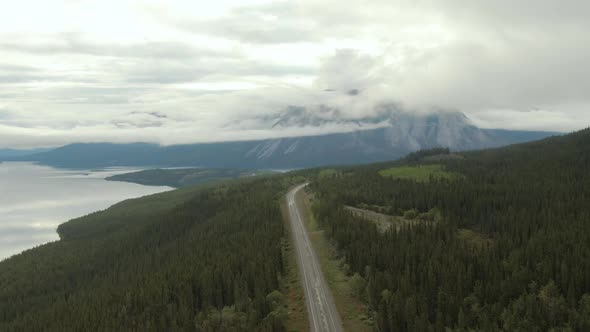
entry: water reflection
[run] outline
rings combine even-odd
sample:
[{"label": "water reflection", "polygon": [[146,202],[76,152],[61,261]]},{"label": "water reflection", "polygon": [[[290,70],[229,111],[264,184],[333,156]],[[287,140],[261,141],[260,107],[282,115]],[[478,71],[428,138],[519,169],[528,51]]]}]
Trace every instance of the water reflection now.
[{"label": "water reflection", "polygon": [[104,181],[104,177],[136,170],[127,168],[116,168],[101,170],[86,170],[80,171],[64,170],[27,163],[0,163],[0,260],[29,248],[59,239],[55,231],[59,224],[73,218],[106,208],[113,204],[123,200],[169,190],[169,187],[151,187],[128,183]]}]

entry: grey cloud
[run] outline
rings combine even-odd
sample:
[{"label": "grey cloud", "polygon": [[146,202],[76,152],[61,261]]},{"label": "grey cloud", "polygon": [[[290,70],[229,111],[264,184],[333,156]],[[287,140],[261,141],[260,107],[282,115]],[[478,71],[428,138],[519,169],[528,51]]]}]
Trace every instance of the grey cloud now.
[{"label": "grey cloud", "polygon": [[15,117],[15,113],[12,111],[5,109],[4,110],[1,106],[0,108],[0,121],[5,120],[11,119]]},{"label": "grey cloud", "polygon": [[[590,30],[590,23],[557,20],[557,22],[538,23],[537,29],[501,27],[491,32],[489,26],[471,26],[472,22],[460,32],[467,32],[464,39],[456,38],[440,46],[429,49],[414,49],[403,44],[394,44],[385,52],[378,55],[366,55],[354,50],[339,50],[324,60],[316,81],[318,88],[342,90],[358,88],[364,92],[368,91],[375,104],[387,100],[396,100],[414,107],[434,107],[455,108],[472,112],[501,108],[528,109],[534,106],[559,108],[565,104],[584,102],[590,104],[590,67],[586,64],[590,55],[590,35],[580,32]],[[547,30],[571,29],[578,24],[577,34],[546,33]],[[394,64],[387,60],[398,55],[401,60]]]},{"label": "grey cloud", "polygon": [[38,69],[34,67],[30,66],[19,65],[7,64],[0,64],[0,71],[5,72],[26,72],[37,71]]},{"label": "grey cloud", "polygon": [[233,62],[225,62],[225,68],[218,68],[223,72],[230,74],[251,75],[279,76],[288,75],[314,75],[316,72],[316,68],[309,66],[283,64],[269,63],[264,63],[257,61],[237,61]]},{"label": "grey cloud", "polygon": [[587,60],[590,56],[590,44],[581,47],[575,40],[560,39],[550,41],[543,39],[526,42],[502,44],[499,48],[483,44],[457,43],[431,53],[403,73],[393,71],[391,79],[400,81],[399,88],[399,97],[414,102],[422,100],[435,104],[468,109],[498,107],[529,108],[535,105],[549,105],[583,100],[590,101],[590,69],[587,65]]},{"label": "grey cloud", "polygon": [[112,122],[116,127],[121,128],[137,128],[141,129],[144,128],[157,127],[161,127],[164,125],[163,122],[155,121],[145,122],[147,121],[137,122],[131,121],[127,121],[119,120],[121,121],[113,120]]},{"label": "grey cloud", "polygon": [[28,66],[16,65],[4,64],[0,64],[0,84],[4,84],[21,83],[35,81],[49,81],[53,80],[62,79],[63,77],[56,75],[47,75],[41,70],[34,67]]},{"label": "grey cloud", "polygon": [[0,74],[0,84],[13,83],[20,83],[34,81],[40,81],[49,79],[50,78],[40,76],[22,75],[4,75]]},{"label": "grey cloud", "polygon": [[23,39],[13,35],[3,35],[2,40],[12,40],[0,42],[0,50],[15,52],[22,52],[34,54],[61,54],[65,53],[74,54],[81,54],[97,56],[166,59],[186,59],[204,57],[227,57],[229,58],[237,56],[235,52],[220,51],[205,47],[196,47],[186,43],[161,41],[157,42],[147,42],[131,44],[116,44],[112,43],[104,44],[92,42],[85,40],[76,33],[62,33],[55,35],[49,35],[50,40],[41,42],[27,42],[26,38],[17,42],[16,40]]},{"label": "grey cloud", "polygon": [[198,81],[210,76],[219,77],[223,77],[231,79],[242,76],[273,76],[296,75],[312,75],[314,72],[314,68],[301,66],[266,63],[262,63],[257,61],[217,59],[212,59],[205,61],[161,61],[155,62],[149,61],[139,62],[121,69],[125,72],[124,78],[129,82],[136,83],[159,83],[163,84],[191,82]]},{"label": "grey cloud", "polygon": [[165,84],[197,81],[211,72],[207,69],[194,66],[188,63],[147,63],[132,66],[126,70],[124,78],[127,82],[136,83],[160,83]]},{"label": "grey cloud", "polygon": [[281,44],[299,42],[308,42],[318,40],[315,28],[312,24],[293,20],[289,22],[268,22],[255,17],[247,18],[241,17],[242,20],[237,20],[233,18],[217,19],[217,20],[193,23],[187,23],[191,30],[201,33],[205,32],[209,34],[238,40],[242,42],[268,44]]},{"label": "grey cloud", "polygon": [[330,90],[351,91],[355,89],[361,89],[372,86],[383,80],[382,76],[383,72],[379,72],[386,67],[379,58],[373,56],[365,55],[353,49],[342,49],[336,51],[331,56],[324,58],[318,71],[318,77],[316,81],[318,88]]},{"label": "grey cloud", "polygon": [[113,120],[111,122],[115,127],[120,128],[157,128],[169,125],[176,120],[171,119],[165,114],[161,112],[139,111],[133,111],[126,114],[126,115]]},{"label": "grey cloud", "polygon": [[167,118],[169,117],[165,114],[161,112],[144,112],[132,111],[134,112],[130,112],[129,115],[141,114],[145,114],[156,118]]},{"label": "grey cloud", "polygon": [[148,87],[131,87],[127,86],[115,87],[85,86],[70,85],[61,87],[49,87],[40,92],[23,92],[22,98],[31,98],[33,93],[38,99],[40,97],[52,103],[67,104],[127,104],[130,100],[143,94],[151,89]]},{"label": "grey cloud", "polygon": [[550,0],[524,0],[516,2],[508,0],[489,1],[485,0],[477,0],[466,3],[444,4],[439,1],[431,0],[421,3],[425,6],[430,7],[430,9],[452,17],[472,20],[471,24],[486,25],[491,22],[494,28],[501,28],[506,25],[521,26],[530,25],[539,28],[548,28],[553,25],[558,27],[564,25],[570,26],[580,24],[586,25],[588,16],[590,12],[590,3],[582,0],[578,1],[570,1],[566,3]]},{"label": "grey cloud", "polygon": [[55,99],[54,101],[59,103],[66,104],[124,104],[129,102],[129,97],[124,95],[107,95],[103,96],[81,97],[77,97],[76,95],[72,95],[59,99]]},{"label": "grey cloud", "polygon": [[161,127],[174,125],[176,119],[172,119],[167,115],[162,112],[154,111],[132,111],[122,117],[112,120],[111,123],[118,128],[157,128]]},{"label": "grey cloud", "polygon": [[237,7],[230,11],[223,17],[205,20],[189,19],[163,15],[163,19],[172,25],[186,31],[220,37],[238,41],[242,43],[265,44],[280,44],[317,41],[321,39],[320,27],[312,20],[301,14],[301,7],[296,3],[289,1],[279,1],[270,3]]}]

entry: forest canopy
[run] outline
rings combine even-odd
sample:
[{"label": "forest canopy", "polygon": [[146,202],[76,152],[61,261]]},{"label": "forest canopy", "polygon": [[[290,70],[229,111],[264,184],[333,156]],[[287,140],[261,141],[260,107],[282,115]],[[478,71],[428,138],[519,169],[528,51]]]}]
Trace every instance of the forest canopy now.
[{"label": "forest canopy", "polygon": [[58,230],[62,240],[32,249],[0,263],[0,331],[71,331],[75,330],[142,331],[254,331],[283,331],[286,316],[280,284],[284,269],[282,242],[285,235],[279,202],[287,188],[298,179],[269,177],[201,187],[194,187],[123,202],[103,212],[96,213],[62,224]]},{"label": "forest canopy", "polygon": [[[513,331],[546,331],[552,329],[586,331],[590,329],[590,178],[590,129],[573,134],[505,148],[465,153],[456,158],[439,159],[434,163],[428,157],[445,151],[417,153],[402,161],[339,169],[334,176],[317,177],[310,187],[316,194],[315,214],[330,238],[334,240],[351,273],[363,278],[364,289],[357,294],[367,303],[380,331],[443,331],[447,328],[458,330]],[[407,227],[379,231],[375,223],[366,222],[346,206],[358,208],[372,207],[382,212],[400,216],[417,216],[434,210],[440,211],[442,219],[435,223],[408,223]],[[446,177],[430,177],[426,182],[416,170],[434,168],[461,175],[461,181]],[[407,175],[412,169],[415,176],[391,176],[401,172]]]}]

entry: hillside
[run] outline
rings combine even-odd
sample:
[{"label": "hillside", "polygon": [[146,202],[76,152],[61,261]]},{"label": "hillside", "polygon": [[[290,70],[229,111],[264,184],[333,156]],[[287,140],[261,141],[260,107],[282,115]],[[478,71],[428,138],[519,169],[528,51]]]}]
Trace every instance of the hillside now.
[{"label": "hillside", "polygon": [[73,220],[59,226],[60,241],[41,246],[0,262],[0,331],[154,331],[177,330],[224,331],[281,331],[286,317],[280,285],[284,271],[283,253],[284,229],[278,201],[293,179],[285,178],[280,180],[262,178],[258,180],[241,180],[232,184],[206,187],[193,187],[122,202],[104,211]]},{"label": "hillside", "polygon": [[[411,156],[405,160],[359,167],[335,169],[328,175],[318,177],[311,185],[318,198],[315,207],[316,216],[329,236],[336,244],[351,273],[357,273],[362,282],[361,299],[368,304],[381,331],[430,330],[442,331],[446,327],[459,330],[520,331],[574,330],[583,331],[590,329],[590,222],[590,129],[569,135],[505,148],[465,153],[459,158],[431,158],[428,152]],[[376,223],[370,222],[358,212],[352,213],[348,207],[376,212],[409,221],[407,226],[383,232]],[[433,223],[432,213],[439,214],[442,219]]]},{"label": "hillside", "polygon": [[135,183],[144,185],[161,186],[168,186],[177,188],[232,179],[245,178],[265,174],[273,174],[269,171],[244,170],[224,169],[183,168],[178,169],[156,169],[144,170],[136,172],[120,174],[105,178],[109,181],[119,181]]},{"label": "hillside", "polygon": [[[288,169],[335,165],[364,164],[381,161],[398,159],[409,153],[417,150],[438,147],[447,147],[459,151],[489,148],[536,140],[558,134],[547,132],[534,132],[482,129],[475,126],[461,113],[450,113],[446,112],[424,115],[402,112],[397,112],[378,118],[381,127],[373,129],[365,129],[365,124],[359,124],[358,130],[342,133],[249,141],[210,143],[164,146],[144,143],[124,144],[95,143],[87,144],[71,144],[48,152],[26,157],[16,157],[11,160],[36,161],[47,165],[70,168],[89,168],[115,166],[140,166],[263,169]],[[326,123],[303,116],[303,119],[294,120],[289,118],[290,124],[318,126]]]}]

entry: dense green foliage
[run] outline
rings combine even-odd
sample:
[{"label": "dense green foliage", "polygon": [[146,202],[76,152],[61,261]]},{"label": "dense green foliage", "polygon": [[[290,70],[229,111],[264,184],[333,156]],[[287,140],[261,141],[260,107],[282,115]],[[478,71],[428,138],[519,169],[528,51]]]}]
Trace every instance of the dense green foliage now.
[{"label": "dense green foliage", "polygon": [[[589,331],[590,324],[590,129],[574,134],[533,143],[480,152],[464,153],[464,158],[439,161],[449,171],[464,175],[459,181],[440,178],[425,182],[380,176],[379,171],[389,167],[413,165],[425,162],[423,158],[411,158],[402,162],[342,169],[331,176],[319,177],[311,184],[318,201],[315,207],[317,218],[338,247],[355,277],[358,294],[368,303],[380,331],[443,331],[447,328],[462,330],[546,331],[551,329]],[[373,223],[357,218],[345,209],[345,206],[378,206],[397,216],[414,209],[423,213],[435,208],[441,211],[442,220],[433,224],[415,224],[398,230],[391,229],[382,234]]]},{"label": "dense green foliage", "polygon": [[272,173],[271,171],[244,170],[236,169],[220,169],[198,168],[178,168],[174,169],[152,169],[135,172],[115,175],[105,179],[112,181],[120,181],[136,183],[144,185],[167,186],[179,188],[194,185],[214,182],[226,180]]},{"label": "dense green foliage", "polygon": [[290,183],[288,178],[267,177],[200,188],[188,188],[120,203],[107,210],[65,223],[58,230],[62,240],[27,251],[0,263],[0,331],[281,331],[286,316],[280,286],[283,269],[282,242],[284,231],[278,201]]}]

